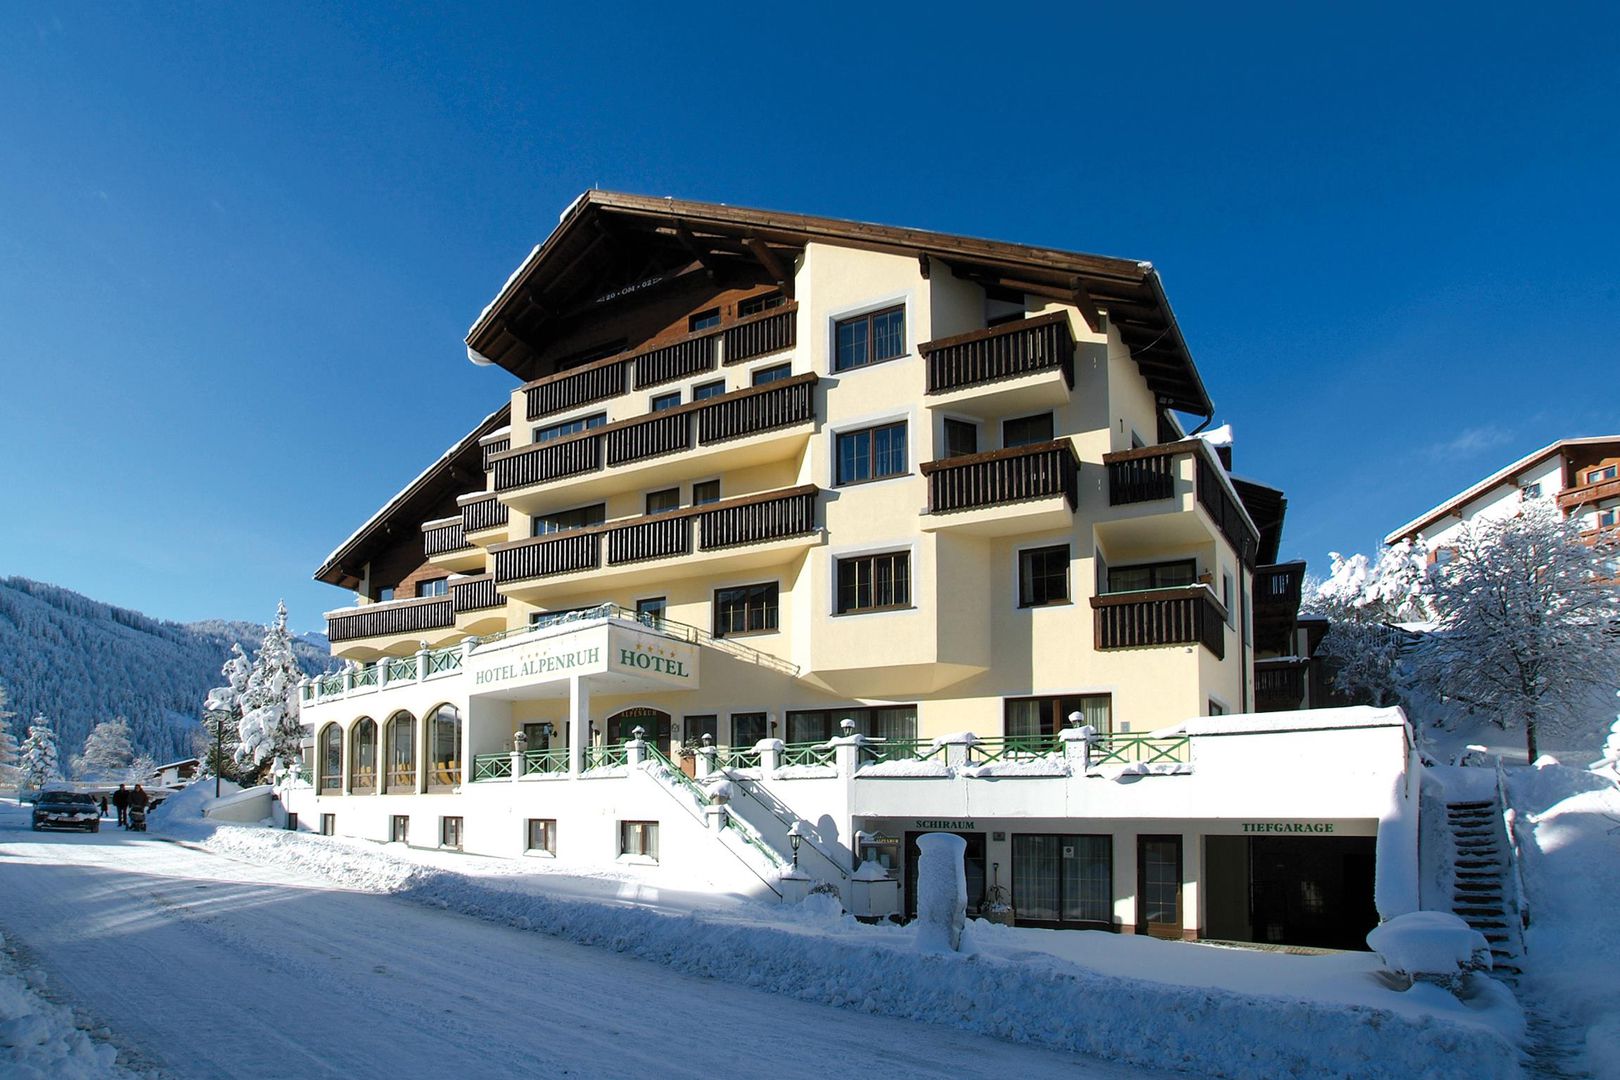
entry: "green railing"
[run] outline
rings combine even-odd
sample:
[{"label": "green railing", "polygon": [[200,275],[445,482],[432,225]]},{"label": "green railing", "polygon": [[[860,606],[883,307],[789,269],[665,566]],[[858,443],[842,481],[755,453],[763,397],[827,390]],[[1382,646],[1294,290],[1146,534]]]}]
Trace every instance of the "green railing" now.
[{"label": "green railing", "polygon": [[932,740],[891,740],[880,742],[863,743],[860,747],[860,757],[862,764],[904,760],[936,760],[943,764],[946,759],[946,746],[935,745]]},{"label": "green railing", "polygon": [[322,677],[319,681],[319,693],[324,696],[329,695],[335,695],[341,693],[343,689],[343,679],[341,674],[335,674]]},{"label": "green railing", "polygon": [[311,681],[303,684],[300,689],[301,702],[308,702],[314,699],[318,691],[318,681]]},{"label": "green railing", "polygon": [[623,745],[615,746],[603,745],[584,747],[583,771],[621,767],[628,764],[628,753]]},{"label": "green railing", "polygon": [[554,775],[567,773],[569,766],[569,756],[566,748],[552,748],[554,749],[524,751],[523,758],[525,775],[536,774]]},{"label": "green railing", "polygon": [[784,766],[814,766],[835,764],[835,751],[830,743],[823,742],[787,743],[779,756],[779,765]]},{"label": "green railing", "polygon": [[1190,738],[1186,736],[1156,737],[1144,735],[1099,734],[1091,745],[1090,762],[1092,766],[1104,764],[1170,764],[1190,762]]},{"label": "green railing", "polygon": [[477,755],[474,760],[474,781],[510,779],[512,775],[511,758],[509,754],[501,754]]},{"label": "green railing", "polygon": [[462,651],[459,645],[427,653],[427,667],[426,674],[430,676],[460,669],[462,665]]},{"label": "green railing", "polygon": [[787,865],[788,860],[785,859],[759,836],[750,826],[736,815],[728,812],[726,816],[726,827],[736,833],[738,837],[761,853],[772,866],[779,867]]},{"label": "green railing", "polygon": [[646,743],[646,755],[649,762],[658,764],[675,784],[685,789],[697,799],[700,805],[708,806],[711,801],[709,794],[695,779],[686,775],[684,771],[659,750],[655,744]]},{"label": "green railing", "polygon": [[386,661],[386,677],[389,682],[414,680],[417,676],[418,668],[418,659],[414,656],[399,658],[391,658]]},{"label": "green railing", "polygon": [[1029,735],[998,738],[981,738],[967,747],[967,760],[972,763],[987,763],[1010,760],[1031,760],[1061,753],[1062,747],[1060,738],[1050,735]]},{"label": "green railing", "polygon": [[760,752],[752,747],[714,746],[713,764],[716,769],[740,769],[761,767]]},{"label": "green railing", "polygon": [[378,667],[374,664],[370,664],[362,667],[352,673],[352,684],[353,688],[372,687],[378,686],[379,676]]}]

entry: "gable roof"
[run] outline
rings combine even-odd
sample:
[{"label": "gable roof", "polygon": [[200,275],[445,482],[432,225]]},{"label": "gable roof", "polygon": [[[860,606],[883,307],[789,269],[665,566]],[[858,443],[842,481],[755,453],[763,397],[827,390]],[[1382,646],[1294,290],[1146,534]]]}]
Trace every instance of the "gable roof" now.
[{"label": "gable roof", "polygon": [[1157,273],[1150,263],[877,224],[594,190],[585,191],[561,216],[556,229],[523,261],[465,335],[470,360],[502,366],[525,380],[549,374],[539,357],[559,329],[619,294],[674,275],[694,262],[713,274],[717,268],[742,267],[791,291],[793,259],[813,242],[903,255],[936,262],[958,277],[1075,304],[1092,322],[1105,309],[1162,406],[1202,416],[1213,415],[1213,407],[1184,340]]},{"label": "gable roof", "polygon": [[1523,472],[1554,456],[1574,447],[1593,446],[1612,443],[1620,448],[1620,434],[1559,440],[1527,455],[1482,480],[1388,534],[1384,539],[1386,546],[1408,537],[1414,538],[1434,523],[1460,509],[1476,499],[1507,483]]}]

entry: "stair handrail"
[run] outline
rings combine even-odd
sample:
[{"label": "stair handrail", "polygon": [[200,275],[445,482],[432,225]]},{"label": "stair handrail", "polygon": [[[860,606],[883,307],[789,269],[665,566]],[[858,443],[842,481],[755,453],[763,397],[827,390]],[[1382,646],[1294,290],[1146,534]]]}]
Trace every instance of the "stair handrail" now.
[{"label": "stair handrail", "polygon": [[[706,811],[681,796],[675,783],[666,783],[653,775],[649,765],[657,765],[660,771],[672,776],[679,776],[682,781],[691,781],[652,743],[646,743],[647,754],[641,770],[661,790],[706,824]],[[747,824],[728,812],[726,816],[726,828],[735,830],[740,840],[759,851],[770,861],[773,856],[779,859],[764,841]],[[734,856],[779,899],[784,897],[782,891],[737,851],[732,849]],[[701,788],[693,782],[689,785],[701,792]],[[716,839],[724,835],[724,828]]]},{"label": "stair handrail", "polygon": [[[791,829],[798,819],[792,822],[779,813],[755,791],[749,787],[751,781],[732,779],[733,790],[740,790],[751,798],[787,828]],[[849,872],[843,869],[836,858],[824,850],[814,837],[806,833],[801,833],[801,839],[826,860],[840,875],[845,883],[850,880]]]},{"label": "stair handrail", "polygon": [[1530,925],[1530,909],[1522,875],[1521,856],[1515,825],[1517,815],[1508,798],[1506,777],[1502,759],[1498,756],[1495,764],[1498,807],[1506,836],[1506,855],[1509,866],[1515,909],[1520,920],[1519,946],[1527,953],[1528,949],[1521,932]]}]

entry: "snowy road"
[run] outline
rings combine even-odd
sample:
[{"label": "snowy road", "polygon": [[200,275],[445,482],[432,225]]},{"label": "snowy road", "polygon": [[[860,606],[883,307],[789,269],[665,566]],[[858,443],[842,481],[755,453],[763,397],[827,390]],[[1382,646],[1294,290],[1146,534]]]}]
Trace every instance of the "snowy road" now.
[{"label": "snowy road", "polygon": [[653,964],[412,904],[115,830],[96,835],[31,833],[22,811],[0,806],[0,929],[25,962],[46,970],[49,993],[111,1031],[122,1062],[167,1078],[413,1076],[447,1074],[462,1077],[829,1077],[1144,1077],[1151,1073],[913,1022],[873,1017],[678,974]]}]

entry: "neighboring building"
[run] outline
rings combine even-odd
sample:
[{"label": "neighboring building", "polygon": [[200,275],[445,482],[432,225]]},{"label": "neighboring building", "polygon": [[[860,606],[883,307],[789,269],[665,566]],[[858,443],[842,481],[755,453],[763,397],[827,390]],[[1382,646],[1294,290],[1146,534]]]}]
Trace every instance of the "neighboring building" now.
[{"label": "neighboring building", "polygon": [[1390,533],[1384,540],[1389,545],[1406,538],[1427,548],[1430,563],[1447,561],[1454,544],[1460,526],[1477,520],[1512,516],[1526,499],[1553,498],[1564,515],[1580,518],[1583,528],[1591,534],[1620,526],[1620,435],[1562,439],[1516,461]]},{"label": "neighboring building", "polygon": [[[356,592],[357,604],[327,614],[333,653],[354,666],[304,687],[313,787],[287,795],[303,825],[355,836],[630,867],[656,882],[781,894],[795,887],[776,878],[797,826],[806,871],[836,884],[854,911],[910,910],[916,832],[947,829],[967,836],[973,909],[1009,890],[1020,923],[1352,946],[1372,923],[1374,839],[1389,819],[1392,786],[1414,801],[1405,724],[1398,712],[1250,719],[1256,708],[1255,655],[1296,656],[1300,564],[1274,565],[1285,506],[1281,491],[1229,476],[1230,448],[1184,435],[1172,412],[1210,417],[1214,410],[1152,267],[1143,263],[858,223],[590,191],[572,205],[474,324],[468,355],[523,380],[503,403],[333,552],[315,576]],[[1416,859],[1415,842],[1398,841],[1379,858]],[[691,781],[721,771],[734,782],[717,790]],[[1064,731],[1072,715],[1096,733]]]},{"label": "neighboring building", "polygon": [[145,782],[148,786],[168,788],[178,788],[196,777],[200,766],[200,759],[192,757],[163,764],[156,767]]}]

